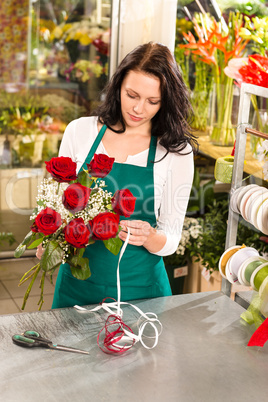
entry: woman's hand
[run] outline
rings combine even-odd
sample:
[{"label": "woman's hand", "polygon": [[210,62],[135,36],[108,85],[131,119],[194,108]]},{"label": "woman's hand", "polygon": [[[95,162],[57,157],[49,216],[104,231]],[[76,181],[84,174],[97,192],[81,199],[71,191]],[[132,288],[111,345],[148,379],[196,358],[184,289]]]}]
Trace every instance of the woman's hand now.
[{"label": "woman's hand", "polygon": [[146,242],[152,231],[154,230],[148,222],[139,220],[123,220],[125,221],[120,221],[120,225],[122,229],[119,234],[119,238],[123,241],[125,241],[127,237],[128,232],[128,228],[130,229],[130,233],[129,244],[135,245],[138,246],[143,246]]},{"label": "woman's hand", "polygon": [[123,220],[119,222],[122,229],[119,234],[119,238],[123,241],[125,241],[127,237],[128,232],[128,228],[130,229],[130,233],[129,244],[137,246],[141,246],[145,247],[148,251],[153,253],[157,252],[161,250],[165,244],[166,240],[166,236],[160,232],[160,233],[147,222],[140,220]]},{"label": "woman's hand", "polygon": [[40,260],[43,254],[44,250],[44,249],[41,244],[37,246],[36,257]]}]

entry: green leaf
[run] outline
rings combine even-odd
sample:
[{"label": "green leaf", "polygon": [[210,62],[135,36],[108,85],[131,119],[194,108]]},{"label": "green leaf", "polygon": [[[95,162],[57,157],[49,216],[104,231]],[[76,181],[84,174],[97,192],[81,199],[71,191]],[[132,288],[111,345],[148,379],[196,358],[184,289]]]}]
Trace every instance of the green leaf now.
[{"label": "green leaf", "polygon": [[25,237],[21,244],[22,245],[27,245],[32,241],[35,239],[36,235],[36,233],[31,231],[25,236]]},{"label": "green leaf", "polygon": [[79,253],[69,258],[67,262],[69,263],[72,274],[74,277],[80,280],[85,280],[91,276],[91,272],[89,266],[89,260],[86,258],[82,257],[83,253],[81,253],[81,250],[84,252],[85,249],[81,249],[80,249]]},{"label": "green leaf", "polygon": [[116,255],[118,254],[120,250],[122,245],[122,240],[117,237],[115,238],[111,238],[107,240],[104,240],[103,242],[105,246],[112,254]]},{"label": "green leaf", "polygon": [[32,244],[28,246],[28,249],[33,249],[35,248],[42,243],[43,239],[44,238],[38,238],[40,239],[36,239]]},{"label": "green leaf", "polygon": [[26,245],[21,244],[15,249],[14,256],[16,258],[22,257],[21,256],[25,251],[27,247]]},{"label": "green leaf", "polygon": [[63,252],[59,245],[56,241],[50,241],[47,245],[43,254],[40,261],[40,264],[43,271],[51,271],[51,270],[55,271],[56,268],[58,268],[62,261]]},{"label": "green leaf", "polygon": [[90,177],[88,173],[84,170],[83,170],[81,171],[80,171],[77,178],[79,183],[84,186],[90,188],[93,182],[93,181]]}]

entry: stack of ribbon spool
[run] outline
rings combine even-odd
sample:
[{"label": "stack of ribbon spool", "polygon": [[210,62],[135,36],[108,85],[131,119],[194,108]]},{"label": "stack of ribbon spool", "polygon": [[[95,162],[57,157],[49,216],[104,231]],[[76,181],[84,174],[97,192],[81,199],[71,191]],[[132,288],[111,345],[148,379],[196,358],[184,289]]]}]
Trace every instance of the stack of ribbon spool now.
[{"label": "stack of ribbon spool", "polygon": [[243,286],[251,286],[255,291],[260,291],[261,287],[265,287],[268,282],[268,260],[260,255],[258,251],[251,247],[237,245],[227,249],[222,255],[219,262],[219,270],[222,276],[223,277],[233,284],[237,283]]},{"label": "stack of ribbon spool", "polygon": [[235,190],[232,195],[230,201],[230,206],[233,211],[241,215],[246,221],[250,223],[259,230],[266,235],[268,235],[268,189],[264,187],[259,186],[255,184],[250,184],[252,185],[243,186]]},{"label": "stack of ribbon spool", "polygon": [[[268,339],[268,260],[262,256],[261,257],[256,249],[242,245],[237,245],[227,249],[222,255],[219,262],[219,270],[222,276],[232,284],[236,283],[253,288],[253,290],[259,292],[253,298],[247,311],[240,315],[242,318],[249,323],[255,322],[255,325],[259,327],[252,336],[247,346],[263,346]],[[253,310],[256,313],[252,314]],[[259,319],[261,316],[261,321]],[[261,325],[259,324],[263,321]]]}]

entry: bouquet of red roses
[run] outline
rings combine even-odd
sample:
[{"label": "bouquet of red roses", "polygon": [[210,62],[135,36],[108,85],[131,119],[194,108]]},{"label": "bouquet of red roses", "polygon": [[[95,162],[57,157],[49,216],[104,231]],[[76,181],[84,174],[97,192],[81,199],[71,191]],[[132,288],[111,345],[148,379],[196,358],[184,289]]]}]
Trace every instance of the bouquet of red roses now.
[{"label": "bouquet of red roses", "polygon": [[33,249],[40,245],[45,249],[39,263],[26,272],[20,281],[20,285],[31,279],[25,294],[22,309],[24,308],[33,285],[40,271],[42,272],[40,283],[41,293],[38,304],[40,310],[44,301],[43,294],[46,274],[50,275],[51,283],[53,273],[63,263],[69,263],[72,275],[78,279],[84,280],[91,276],[90,263],[83,255],[86,247],[96,241],[102,241],[107,249],[116,255],[119,251],[123,242],[118,238],[120,215],[129,218],[134,211],[136,199],[128,189],[117,190],[114,195],[105,189],[105,183],[103,179],[112,169],[114,159],[102,154],[95,154],[93,159],[87,166],[88,170],[82,169],[77,176],[76,171],[77,165],[68,157],[55,157],[46,163],[46,168],[52,177],[44,179],[38,189],[37,205],[30,218],[32,222],[31,229],[22,242],[15,250],[15,257],[20,257],[26,249]]}]

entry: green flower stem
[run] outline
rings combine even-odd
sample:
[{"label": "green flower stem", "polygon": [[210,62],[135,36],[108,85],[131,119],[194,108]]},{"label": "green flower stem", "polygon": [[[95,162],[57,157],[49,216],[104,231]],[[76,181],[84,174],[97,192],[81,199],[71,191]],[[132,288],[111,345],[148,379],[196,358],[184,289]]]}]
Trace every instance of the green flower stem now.
[{"label": "green flower stem", "polygon": [[212,141],[218,144],[224,145],[228,145],[233,144],[235,137],[235,130],[232,123],[231,116],[232,118],[233,96],[233,80],[226,76],[225,83],[221,84],[220,85],[219,74],[216,74],[216,84],[215,82],[216,92],[217,109],[216,111],[217,119],[213,127],[211,137]]},{"label": "green flower stem", "polygon": [[38,302],[39,307],[38,310],[40,311],[44,302],[43,296],[44,292],[44,284],[46,273],[44,270],[43,272],[40,283],[40,287],[41,291],[40,298]]},{"label": "green flower stem", "polygon": [[[32,288],[33,285],[37,277],[39,272],[41,269],[40,263],[39,263],[29,271],[28,272],[35,268],[35,269],[34,273],[30,275],[27,279],[30,279],[28,278],[32,277],[32,279],[28,287],[24,296],[23,304],[21,309],[24,310],[25,306]],[[20,283],[19,286],[24,282],[26,281],[24,281]]]}]

